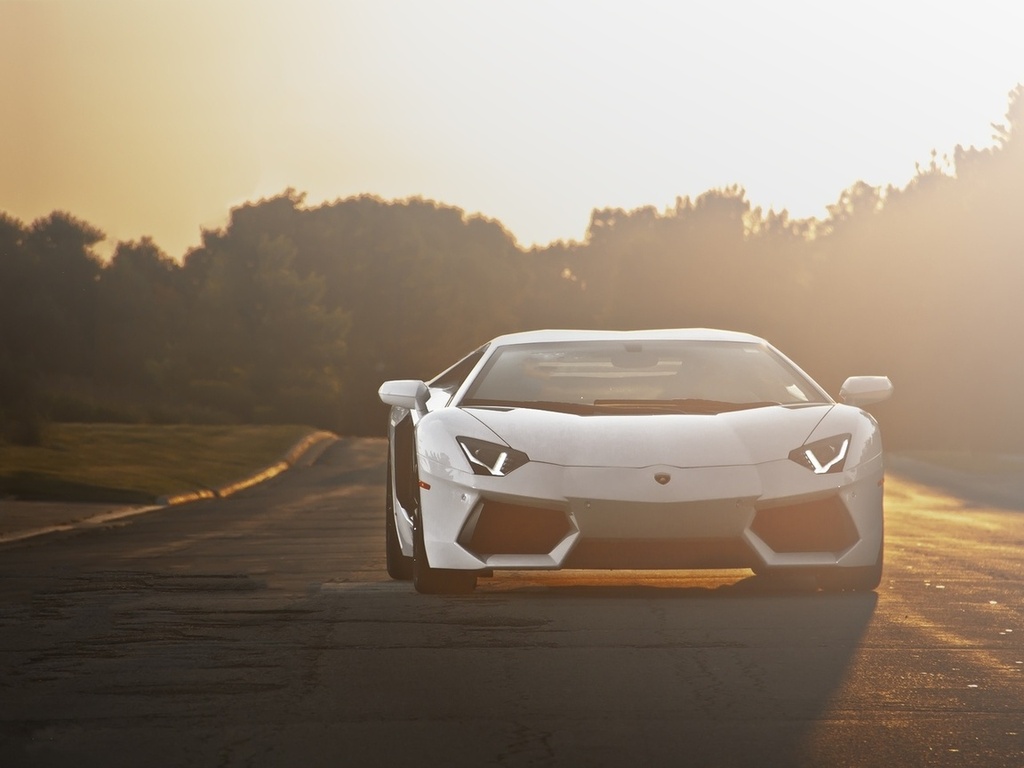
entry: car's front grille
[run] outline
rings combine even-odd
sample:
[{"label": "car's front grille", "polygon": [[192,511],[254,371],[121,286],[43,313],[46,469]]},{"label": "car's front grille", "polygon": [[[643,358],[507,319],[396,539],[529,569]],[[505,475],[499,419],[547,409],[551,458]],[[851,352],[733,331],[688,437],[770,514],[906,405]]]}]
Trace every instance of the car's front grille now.
[{"label": "car's front grille", "polygon": [[847,549],[858,541],[859,535],[845,505],[837,496],[785,506],[770,507],[758,509],[750,530],[764,541],[773,551],[780,553],[824,552],[838,553]]},{"label": "car's front grille", "polygon": [[552,551],[573,529],[566,512],[561,510],[530,507],[489,500],[484,500],[478,515],[472,516],[459,538],[461,544],[478,556],[502,554],[546,554]]}]

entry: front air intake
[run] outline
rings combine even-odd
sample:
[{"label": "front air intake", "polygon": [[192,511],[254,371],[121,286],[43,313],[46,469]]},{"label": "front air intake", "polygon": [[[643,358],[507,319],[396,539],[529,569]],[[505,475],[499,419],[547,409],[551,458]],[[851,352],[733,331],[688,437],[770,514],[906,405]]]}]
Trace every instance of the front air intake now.
[{"label": "front air intake", "polygon": [[459,542],[477,556],[485,558],[491,555],[541,555],[550,553],[562,540],[574,530],[565,511],[554,509],[530,507],[489,500],[484,500],[478,514],[472,515],[459,537]]},{"label": "front air intake", "polygon": [[858,541],[859,535],[845,505],[837,496],[803,503],[758,509],[750,530],[773,550],[778,553],[828,552],[837,554],[849,548]]}]

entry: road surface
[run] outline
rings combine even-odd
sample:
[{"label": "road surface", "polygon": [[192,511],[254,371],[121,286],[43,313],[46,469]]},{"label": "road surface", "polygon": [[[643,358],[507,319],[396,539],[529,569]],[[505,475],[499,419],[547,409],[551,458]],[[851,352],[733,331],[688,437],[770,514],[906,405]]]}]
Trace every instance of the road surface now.
[{"label": "road surface", "polygon": [[0,547],[0,766],[680,766],[1024,766],[1024,512],[977,507],[891,474],[887,479],[887,564],[878,593],[845,595],[808,593],[801,584],[767,584],[745,572],[499,574],[466,597],[419,597],[408,584],[388,581],[383,568],[383,441],[345,438],[316,461],[232,498],[195,503]]}]

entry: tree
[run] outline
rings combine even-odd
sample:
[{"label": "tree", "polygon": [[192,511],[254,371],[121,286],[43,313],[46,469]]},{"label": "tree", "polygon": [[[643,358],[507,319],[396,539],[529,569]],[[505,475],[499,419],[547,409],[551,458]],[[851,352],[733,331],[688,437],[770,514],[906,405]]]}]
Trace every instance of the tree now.
[{"label": "tree", "polygon": [[343,311],[323,305],[324,281],[317,276],[302,277],[294,270],[295,246],[285,237],[263,238],[253,250],[237,251],[229,230],[222,236],[208,240],[203,252],[195,256],[203,264],[204,278],[189,303],[187,320],[171,354],[177,387],[192,401],[240,420],[289,421],[336,425],[341,393],[341,374],[349,319]]},{"label": "tree", "polygon": [[41,438],[46,412],[44,385],[58,377],[89,376],[92,372],[94,344],[95,282],[101,264],[90,248],[104,238],[100,231],[66,213],[56,212],[26,227],[9,217],[0,215],[0,280],[4,293],[0,308],[0,431],[9,439],[22,443],[35,443]]},{"label": "tree", "polygon": [[161,394],[162,384],[157,374],[166,358],[175,336],[182,329],[184,322],[183,301],[184,297],[180,266],[166,254],[148,237],[136,242],[119,243],[109,264],[104,267],[100,275],[98,290],[97,348],[96,357],[97,378],[116,390],[130,393],[133,397],[146,399]]},{"label": "tree", "polygon": [[102,263],[91,248],[106,237],[100,230],[66,213],[55,212],[31,224],[22,244],[28,263],[26,281],[15,299],[21,304],[19,332],[32,337],[20,339],[19,345],[30,349],[35,364],[43,374],[89,377],[94,373],[96,290]]}]

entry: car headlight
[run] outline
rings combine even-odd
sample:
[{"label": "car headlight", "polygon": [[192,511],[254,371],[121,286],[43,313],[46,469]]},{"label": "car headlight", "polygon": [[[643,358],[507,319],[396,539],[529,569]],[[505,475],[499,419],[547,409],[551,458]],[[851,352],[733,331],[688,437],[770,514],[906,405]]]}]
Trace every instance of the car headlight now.
[{"label": "car headlight", "polygon": [[529,457],[525,453],[513,449],[507,446],[473,438],[460,436],[456,438],[468,460],[472,469],[475,474],[500,477],[508,474],[529,461]]},{"label": "car headlight", "polygon": [[811,470],[816,474],[825,474],[842,472],[849,447],[851,438],[851,434],[843,434],[810,443],[792,451],[789,455],[789,459]]}]

